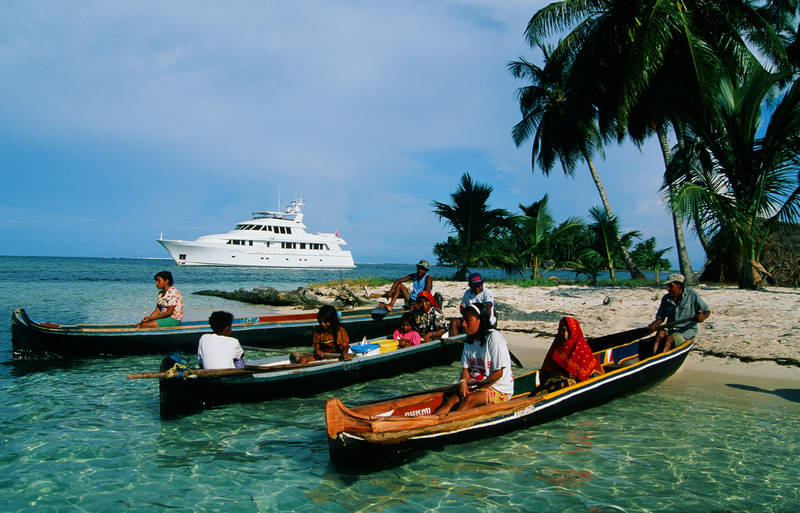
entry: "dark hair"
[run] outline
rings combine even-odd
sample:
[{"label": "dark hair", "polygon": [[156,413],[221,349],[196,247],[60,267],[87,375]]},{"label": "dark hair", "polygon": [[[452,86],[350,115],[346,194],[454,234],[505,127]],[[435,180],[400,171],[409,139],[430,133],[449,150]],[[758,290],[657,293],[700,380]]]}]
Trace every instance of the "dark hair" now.
[{"label": "dark hair", "polygon": [[416,331],[417,329],[416,322],[416,315],[411,312],[407,312],[402,315],[400,323],[401,322],[408,322],[412,328],[412,330]]},{"label": "dark hair", "polygon": [[479,319],[480,323],[478,331],[474,336],[467,336],[467,343],[471,343],[475,339],[479,340],[481,345],[485,345],[488,333],[491,328],[490,314],[487,308],[482,303],[474,303],[464,308],[462,316],[470,315]]},{"label": "dark hair", "polygon": [[330,329],[333,333],[333,338],[334,344],[338,343],[338,333],[340,325],[338,314],[334,306],[328,305],[324,305],[319,310],[317,316],[318,322],[327,321],[330,325]]},{"label": "dark hair", "polygon": [[172,286],[174,282],[173,279],[171,272],[167,271],[161,271],[155,274],[154,279],[159,278],[159,277],[167,281],[170,286]]},{"label": "dark hair", "polygon": [[219,334],[227,327],[232,326],[233,318],[234,318],[232,314],[228,312],[222,311],[214,311],[209,318],[209,324],[212,330],[215,334]]}]

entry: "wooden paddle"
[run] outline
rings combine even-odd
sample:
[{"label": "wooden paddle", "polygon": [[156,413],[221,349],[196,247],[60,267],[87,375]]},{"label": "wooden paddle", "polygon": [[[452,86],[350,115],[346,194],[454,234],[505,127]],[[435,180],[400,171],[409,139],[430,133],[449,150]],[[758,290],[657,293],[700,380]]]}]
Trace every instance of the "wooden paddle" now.
[{"label": "wooden paddle", "polygon": [[[311,350],[294,350],[286,349],[268,348],[264,348],[252,346],[240,346],[245,350],[263,352],[273,352],[285,354],[304,353],[311,353]],[[322,354],[327,358],[337,358],[342,355],[339,353],[323,352]]]},{"label": "wooden paddle", "polygon": [[[333,363],[333,360],[326,359],[305,364],[287,364],[268,366],[248,365],[241,369],[237,368],[231,369],[186,369],[187,376],[208,377],[216,377],[240,375],[278,371],[311,367]],[[152,372],[150,373],[131,373],[126,375],[128,379],[165,378],[169,377],[169,372]]]},{"label": "wooden paddle", "polygon": [[[598,337],[587,339],[587,342],[593,352],[597,352],[630,342],[644,337],[654,332],[654,331],[647,327],[643,327]],[[691,317],[660,325],[655,331],[662,329],[668,329],[677,325],[692,321],[695,317]]]}]

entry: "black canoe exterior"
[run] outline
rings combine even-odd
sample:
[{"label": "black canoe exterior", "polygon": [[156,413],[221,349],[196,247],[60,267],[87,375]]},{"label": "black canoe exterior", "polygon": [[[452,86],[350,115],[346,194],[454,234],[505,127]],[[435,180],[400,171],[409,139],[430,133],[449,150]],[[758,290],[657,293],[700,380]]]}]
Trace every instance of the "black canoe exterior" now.
[{"label": "black canoe exterior", "polygon": [[[381,445],[368,442],[356,435],[341,433],[335,438],[328,438],[330,459],[337,467],[361,470],[393,466],[418,456],[422,450],[439,448],[448,445],[490,438],[519,429],[539,425],[613,400],[654,386],[671,376],[680,368],[694,345],[691,341],[673,350],[626,367],[610,371],[602,378],[589,383],[585,386],[572,389],[520,411],[457,431],[440,433],[418,438],[411,438],[398,445]],[[515,392],[524,389],[531,390],[535,377],[535,371],[515,380]],[[638,349],[638,341],[619,349],[628,354],[621,357],[635,356]]]},{"label": "black canoe exterior", "polygon": [[[160,414],[162,419],[172,419],[200,412],[204,409],[227,404],[260,402],[285,397],[306,396],[354,384],[416,371],[428,367],[448,364],[460,359],[463,346],[462,341],[448,340],[435,340],[423,344],[376,355],[355,357],[349,361],[343,361],[301,369],[224,377],[202,378],[164,378],[159,380]],[[176,362],[170,357],[165,357],[161,365],[161,371],[168,371]]]},{"label": "black canoe exterior", "polygon": [[[152,329],[136,329],[132,326],[93,326],[81,325],[52,327],[32,321],[23,309],[14,309],[11,326],[14,358],[69,358],[157,354],[165,354],[177,351],[192,354],[196,352],[199,339],[202,334],[212,332],[206,323],[189,323],[183,326]],[[234,323],[232,336],[238,339],[241,345],[263,348],[273,348],[306,345],[311,339],[313,330],[317,325],[316,320],[270,323],[266,322]],[[402,311],[392,312],[384,316],[372,316],[368,310],[354,314],[349,312],[342,315],[341,322],[352,340],[390,335],[399,324]]]}]

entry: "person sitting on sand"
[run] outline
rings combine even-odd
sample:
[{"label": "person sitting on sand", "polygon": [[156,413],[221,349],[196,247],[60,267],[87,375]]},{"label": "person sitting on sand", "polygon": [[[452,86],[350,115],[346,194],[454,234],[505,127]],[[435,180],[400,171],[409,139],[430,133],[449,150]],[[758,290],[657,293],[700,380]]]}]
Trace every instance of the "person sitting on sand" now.
[{"label": "person sitting on sand", "polygon": [[[694,290],[684,288],[685,276],[675,273],[670,275],[666,283],[667,294],[663,296],[654,321],[647,326],[652,331],[657,331],[652,353],[653,355],[670,350],[674,347],[694,338],[698,332],[697,323],[706,320],[711,313],[707,305]],[[669,331],[657,328],[665,321],[670,322],[691,318],[690,322],[671,327]]]},{"label": "person sitting on sand", "polygon": [[209,318],[209,324],[214,334],[205,334],[201,336],[198,346],[198,356],[201,368],[210,369],[244,368],[243,350],[239,342],[236,338],[231,337],[233,317],[231,313],[223,311],[214,311]]},{"label": "person sitting on sand", "polygon": [[314,331],[312,339],[313,353],[307,354],[293,355],[293,362],[301,364],[305,364],[326,358],[326,353],[338,353],[341,359],[347,361],[351,360],[349,337],[345,328],[340,325],[338,313],[334,307],[330,305],[324,305],[318,311],[317,318],[319,325]]},{"label": "person sitting on sand", "polygon": [[426,342],[436,338],[441,338],[447,331],[447,322],[443,313],[435,299],[428,291],[421,291],[417,297],[417,303],[414,315],[414,323],[423,341]]},{"label": "person sitting on sand", "polygon": [[501,333],[490,327],[490,318],[487,310],[480,304],[472,304],[463,310],[462,325],[467,336],[462,353],[460,380],[455,391],[447,394],[439,407],[435,410],[434,414],[445,415],[453,409],[457,411],[510,400],[514,390],[514,382],[511,367],[511,360],[507,342]]},{"label": "person sitting on sand", "polygon": [[183,302],[181,294],[173,285],[173,278],[171,273],[167,271],[160,271],[154,277],[156,286],[160,291],[157,298],[157,303],[153,312],[142,319],[136,326],[138,328],[154,328],[180,325],[183,315]]},{"label": "person sitting on sand", "polygon": [[564,317],[560,320],[557,333],[546,355],[540,370],[540,385],[532,394],[537,395],[545,395],[549,393],[587,379],[593,375],[599,375],[604,373],[602,366],[593,354],[591,349],[585,339],[579,322],[571,317]]},{"label": "person sitting on sand", "polygon": [[[423,259],[418,262],[416,268],[416,272],[397,279],[385,295],[389,302],[383,305],[387,311],[392,311],[395,302],[400,296],[404,299],[406,307],[409,308],[417,300],[418,294],[422,291],[432,292],[432,288],[433,282],[431,276],[427,273],[430,269],[430,265],[427,260]],[[403,283],[410,280],[412,283],[412,289],[410,292]]]},{"label": "person sitting on sand", "polygon": [[[462,300],[459,306],[460,312],[463,314],[464,309],[471,304],[483,304],[489,313],[491,326],[496,327],[497,320],[495,316],[494,307],[494,294],[489,288],[485,286],[480,274],[474,272],[469,274],[468,281],[468,288],[463,295]],[[453,319],[450,323],[450,328],[449,332],[451,336],[458,335],[461,331],[461,323],[459,319]]]},{"label": "person sitting on sand", "polygon": [[414,324],[414,319],[415,315],[411,312],[407,312],[402,315],[399,327],[394,332],[392,336],[393,339],[398,341],[399,347],[403,348],[421,344],[421,337]]}]

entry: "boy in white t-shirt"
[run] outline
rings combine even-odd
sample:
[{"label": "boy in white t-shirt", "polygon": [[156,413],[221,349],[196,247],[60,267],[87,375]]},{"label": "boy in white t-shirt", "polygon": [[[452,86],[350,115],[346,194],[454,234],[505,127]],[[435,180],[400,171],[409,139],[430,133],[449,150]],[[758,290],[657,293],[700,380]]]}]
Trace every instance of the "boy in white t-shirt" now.
[{"label": "boy in white t-shirt", "polygon": [[198,355],[201,367],[207,369],[244,368],[243,350],[237,339],[230,336],[232,329],[233,315],[228,312],[220,311],[214,311],[209,318],[209,321],[213,334],[205,334],[200,337],[198,348]]}]

